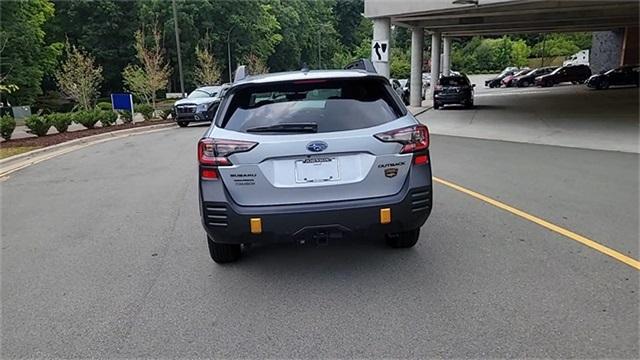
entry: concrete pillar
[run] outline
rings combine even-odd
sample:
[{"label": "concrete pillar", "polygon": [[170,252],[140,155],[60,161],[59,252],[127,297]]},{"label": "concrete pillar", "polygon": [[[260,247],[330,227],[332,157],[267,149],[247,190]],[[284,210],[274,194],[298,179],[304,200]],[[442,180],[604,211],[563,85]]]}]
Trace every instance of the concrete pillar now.
[{"label": "concrete pillar", "polygon": [[[390,41],[390,31],[391,27],[389,18],[374,18],[373,21],[373,40],[383,40]],[[385,62],[373,61],[373,65],[378,73],[388,78],[390,77],[390,69],[389,62]],[[390,48],[386,50],[389,54],[391,49]]]},{"label": "concrete pillar", "polygon": [[443,38],[443,58],[442,71],[443,75],[447,76],[450,74],[451,66],[451,50],[452,38],[447,36],[446,36],[444,37]]},{"label": "concrete pillar", "polygon": [[441,42],[441,32],[435,31],[432,35],[432,42],[431,65],[431,76],[430,97],[433,101],[434,90],[438,82],[440,73]]},{"label": "concrete pillar", "polygon": [[418,107],[422,105],[422,72],[424,41],[424,29],[421,27],[412,28],[411,49],[411,61],[410,84],[410,106]]}]

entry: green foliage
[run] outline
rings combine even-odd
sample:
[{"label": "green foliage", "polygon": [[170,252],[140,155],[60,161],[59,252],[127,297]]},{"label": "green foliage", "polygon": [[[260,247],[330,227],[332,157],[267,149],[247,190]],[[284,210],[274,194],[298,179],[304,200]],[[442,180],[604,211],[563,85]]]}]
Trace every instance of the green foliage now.
[{"label": "green foliage", "polygon": [[98,102],[96,105],[97,108],[101,110],[107,111],[108,110],[112,110],[112,104],[109,102]]},{"label": "green foliage", "polygon": [[408,51],[401,51],[400,49],[396,49],[392,48],[390,55],[390,72],[392,78],[409,78],[410,76],[411,65],[410,54]]},{"label": "green foliage", "polygon": [[97,122],[101,120],[102,111],[98,109],[92,109],[94,110],[79,111],[73,114],[74,122],[75,122],[84,126],[85,128],[90,129],[94,128]]},{"label": "green foliage", "polygon": [[8,140],[11,138],[12,134],[15,129],[16,125],[16,121],[13,117],[8,115],[3,115],[5,116],[0,117],[0,135],[3,139]]},{"label": "green foliage", "polygon": [[107,127],[112,125],[115,124],[118,118],[118,114],[112,110],[101,110],[100,121],[103,127]]},{"label": "green foliage", "polygon": [[25,119],[25,124],[29,131],[31,133],[39,137],[46,135],[48,131],[51,127],[51,124],[46,117],[38,115],[33,115]]},{"label": "green foliage", "polygon": [[61,54],[62,46],[61,42],[52,42],[47,45],[43,28],[45,24],[54,14],[54,4],[48,0],[31,0],[29,1],[0,1],[0,13],[2,17],[0,24],[0,77],[2,84],[11,84],[13,91],[8,96],[10,102],[17,105],[30,104],[35,100],[36,96],[42,93],[41,84],[45,74],[51,72],[55,67],[57,57]]},{"label": "green foliage", "polygon": [[513,66],[522,67],[526,66],[528,64],[528,60],[531,50],[524,40],[518,40],[513,42],[512,42],[510,58],[511,58],[511,62]]},{"label": "green foliage", "polygon": [[136,111],[140,113],[143,117],[145,121],[146,121],[150,120],[153,116],[154,110],[153,106],[149,104],[139,104],[134,107]]},{"label": "green foliage", "polygon": [[74,121],[74,117],[73,113],[52,113],[47,115],[46,114],[46,119],[49,124],[55,128],[59,133],[63,133],[67,132],[68,128],[72,123]]},{"label": "green foliage", "polygon": [[119,110],[118,109],[117,114],[121,120],[124,124],[128,124],[132,122],[133,119],[132,114],[130,111],[126,110]]},{"label": "green foliage", "polygon": [[[577,44],[568,37],[561,34],[551,34],[547,36],[545,41],[541,41],[534,46],[532,53],[535,57],[539,57],[566,56],[571,55],[582,49]],[[544,48],[544,54],[542,53]]]}]

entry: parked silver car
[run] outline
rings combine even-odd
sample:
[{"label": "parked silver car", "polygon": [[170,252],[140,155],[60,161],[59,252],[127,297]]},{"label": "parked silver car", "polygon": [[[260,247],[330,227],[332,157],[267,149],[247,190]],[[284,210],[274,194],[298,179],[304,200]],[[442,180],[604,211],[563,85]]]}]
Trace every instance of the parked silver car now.
[{"label": "parked silver car", "polygon": [[212,124],[198,144],[199,174],[199,196],[201,215],[212,259],[219,263],[234,261],[240,257],[242,244],[282,241],[326,243],[352,233],[365,234],[384,234],[390,247],[404,248],[413,246],[418,240],[420,229],[429,216],[432,206],[432,186],[428,130],[408,112],[386,78],[375,73],[362,70],[338,70],[334,71],[303,71],[243,77],[242,70],[224,98]]}]

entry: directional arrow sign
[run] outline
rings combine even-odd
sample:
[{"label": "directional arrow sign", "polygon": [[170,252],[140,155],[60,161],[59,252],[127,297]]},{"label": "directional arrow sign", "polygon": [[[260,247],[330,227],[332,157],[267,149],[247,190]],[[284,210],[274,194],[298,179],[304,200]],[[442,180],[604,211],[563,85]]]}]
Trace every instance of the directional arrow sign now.
[{"label": "directional arrow sign", "polygon": [[374,62],[388,62],[389,57],[388,55],[389,51],[388,40],[373,40],[372,45],[371,60]]}]

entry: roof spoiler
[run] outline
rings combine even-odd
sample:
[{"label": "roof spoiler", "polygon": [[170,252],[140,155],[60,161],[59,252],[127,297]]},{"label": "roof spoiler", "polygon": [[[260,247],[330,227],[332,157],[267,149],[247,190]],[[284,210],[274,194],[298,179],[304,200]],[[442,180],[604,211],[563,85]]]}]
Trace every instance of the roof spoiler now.
[{"label": "roof spoiler", "polygon": [[238,66],[235,72],[233,83],[236,83],[246,78],[248,74],[245,65],[240,65],[242,66]]},{"label": "roof spoiler", "polygon": [[349,70],[364,70],[367,72],[373,73],[377,73],[377,72],[372,62],[368,59],[362,58],[345,66],[344,69]]}]

